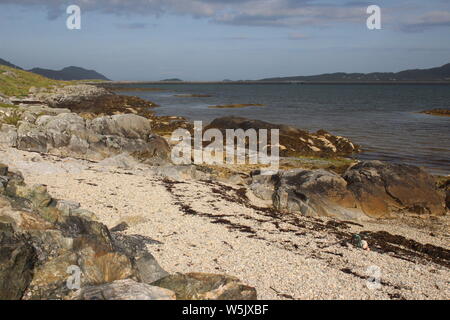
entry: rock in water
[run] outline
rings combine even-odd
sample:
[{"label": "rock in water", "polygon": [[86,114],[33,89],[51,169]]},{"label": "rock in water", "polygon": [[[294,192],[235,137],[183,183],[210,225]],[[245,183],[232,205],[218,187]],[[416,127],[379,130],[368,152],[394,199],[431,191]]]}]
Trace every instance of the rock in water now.
[{"label": "rock in water", "polygon": [[242,284],[239,279],[230,276],[202,273],[190,273],[186,274],[177,274],[166,277],[151,284],[159,287],[166,288],[175,292],[178,300],[256,300],[257,296],[255,288]]},{"label": "rock in water", "polygon": [[225,137],[227,129],[242,129],[244,130],[253,129],[257,130],[262,129],[279,129],[280,156],[304,156],[327,157],[346,156],[360,151],[359,147],[351,142],[346,138],[333,135],[323,130],[321,130],[316,133],[310,133],[292,126],[273,124],[268,122],[238,117],[221,117],[213,120],[205,129],[215,128],[220,130]]},{"label": "rock in water", "polygon": [[143,283],[139,283],[129,279],[124,280],[119,280],[111,283],[83,288],[76,299],[85,300],[175,300],[176,296],[172,291],[162,288],[153,286]]},{"label": "rock in water", "polygon": [[367,215],[378,218],[387,217],[403,212],[410,212],[418,214],[433,215],[444,215],[446,211],[443,193],[437,189],[434,178],[423,170],[415,166],[403,164],[394,164],[378,161],[364,161],[352,167],[345,173],[343,177],[348,183],[348,188],[355,196],[360,207]]}]

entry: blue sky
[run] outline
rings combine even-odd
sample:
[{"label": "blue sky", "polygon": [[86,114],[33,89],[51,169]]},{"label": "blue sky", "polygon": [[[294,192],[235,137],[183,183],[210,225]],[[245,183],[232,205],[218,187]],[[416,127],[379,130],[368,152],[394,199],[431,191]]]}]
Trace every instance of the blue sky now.
[{"label": "blue sky", "polygon": [[[450,0],[365,1],[299,0],[77,0],[68,1],[48,0],[21,0],[19,4],[12,0],[0,0],[0,57],[24,68],[39,67],[57,69],[72,65],[96,70],[115,80],[159,80],[173,77],[189,80],[256,79],[275,76],[309,75],[330,72],[353,72],[398,71],[410,68],[427,68],[450,63]],[[66,25],[66,7],[71,4],[79,5],[82,12],[82,30],[67,30]],[[367,7],[372,4],[380,6],[382,11],[382,30],[368,30],[366,26]]]}]

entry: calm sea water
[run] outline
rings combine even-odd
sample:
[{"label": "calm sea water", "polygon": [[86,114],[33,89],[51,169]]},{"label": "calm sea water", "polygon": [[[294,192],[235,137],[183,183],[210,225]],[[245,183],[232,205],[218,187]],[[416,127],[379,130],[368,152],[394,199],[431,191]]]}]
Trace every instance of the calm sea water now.
[{"label": "calm sea water", "polygon": [[[191,120],[201,120],[208,122],[217,117],[234,115],[278,123],[289,124],[312,131],[323,129],[335,134],[344,136],[361,145],[364,151],[358,158],[363,159],[377,159],[389,161],[400,161],[420,166],[435,174],[450,175],[450,117],[433,116],[416,113],[425,109],[450,107],[450,86],[446,85],[300,85],[286,84],[280,85],[190,84],[162,85],[142,85],[141,87],[161,88],[169,91],[139,92],[123,92],[122,94],[134,95],[157,103],[162,106],[155,111],[159,115],[176,115],[183,116]],[[240,109],[211,109],[207,106],[239,103],[262,103],[266,107],[251,107]],[[184,97],[175,97],[180,94],[205,94],[213,96],[206,98]]]}]

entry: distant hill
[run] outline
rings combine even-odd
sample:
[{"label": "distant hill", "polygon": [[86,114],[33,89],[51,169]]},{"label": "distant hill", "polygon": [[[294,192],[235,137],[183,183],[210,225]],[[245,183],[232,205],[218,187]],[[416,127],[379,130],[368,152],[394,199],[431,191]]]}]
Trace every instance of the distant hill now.
[{"label": "distant hill", "polygon": [[22,70],[17,68],[4,65],[0,65],[0,95],[21,97],[28,95],[30,87],[41,88],[48,88],[52,86],[57,85],[64,84],[64,82],[56,81],[58,80],[49,79],[40,75]]},{"label": "distant hill", "polygon": [[47,77],[51,79],[68,81],[73,80],[110,80],[103,75],[93,70],[89,70],[79,67],[71,66],[58,71],[54,70],[38,68],[34,68],[28,71]]},{"label": "distant hill", "polygon": [[436,81],[450,80],[450,63],[439,67],[428,69],[419,69],[407,70],[396,73],[386,72],[384,73],[380,72],[363,74],[365,73],[332,73],[309,76],[277,77],[275,78],[267,78],[258,81],[319,81],[317,82],[326,81],[336,82],[351,81]]},{"label": "distant hill", "polygon": [[23,69],[7,61],[0,58],[0,65],[4,65],[9,67],[21,70]]},{"label": "distant hill", "polygon": [[183,80],[176,78],[170,78],[172,79],[166,79],[160,81],[162,82],[182,82]]}]

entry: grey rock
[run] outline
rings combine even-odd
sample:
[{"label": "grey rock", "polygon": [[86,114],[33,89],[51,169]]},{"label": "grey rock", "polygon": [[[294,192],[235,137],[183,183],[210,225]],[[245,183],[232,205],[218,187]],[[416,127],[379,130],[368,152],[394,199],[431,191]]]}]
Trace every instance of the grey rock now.
[{"label": "grey rock", "polygon": [[150,253],[146,252],[141,255],[135,258],[135,265],[138,270],[139,277],[142,282],[150,284],[169,275],[169,273],[162,268],[153,256]]},{"label": "grey rock", "polygon": [[298,169],[279,173],[275,178],[277,181],[273,201],[275,207],[280,210],[285,210],[289,212],[298,212],[304,215],[313,216],[328,216],[346,219],[352,219],[363,218],[364,214],[360,211],[356,209],[356,202],[352,193],[347,188],[347,183],[343,178],[336,174],[323,170],[304,170]]},{"label": "grey rock", "polygon": [[83,288],[77,297],[77,299],[84,300],[175,300],[176,298],[174,293],[170,290],[134,281],[129,279],[119,280],[111,283],[95,286],[91,286]]},{"label": "grey rock", "polygon": [[[43,153],[48,153],[61,156],[68,156],[91,160],[101,160],[126,153],[142,162],[158,165],[170,162],[170,148],[164,138],[152,134],[149,119],[132,114],[125,114],[101,117],[91,120],[87,120],[74,113],[60,113],[56,115],[44,115],[37,118],[34,122],[26,121],[21,121],[18,128],[3,125],[0,134],[0,143],[9,146],[17,146],[18,149]],[[128,159],[124,165],[134,167],[133,162]]]},{"label": "grey rock", "polygon": [[16,147],[17,145],[17,141],[18,135],[16,127],[12,125],[4,124],[0,126],[0,145],[6,147]]},{"label": "grey rock", "polygon": [[80,204],[76,202],[64,200],[58,200],[56,206],[56,208],[62,212],[65,215],[69,216],[75,210],[80,208]]}]

